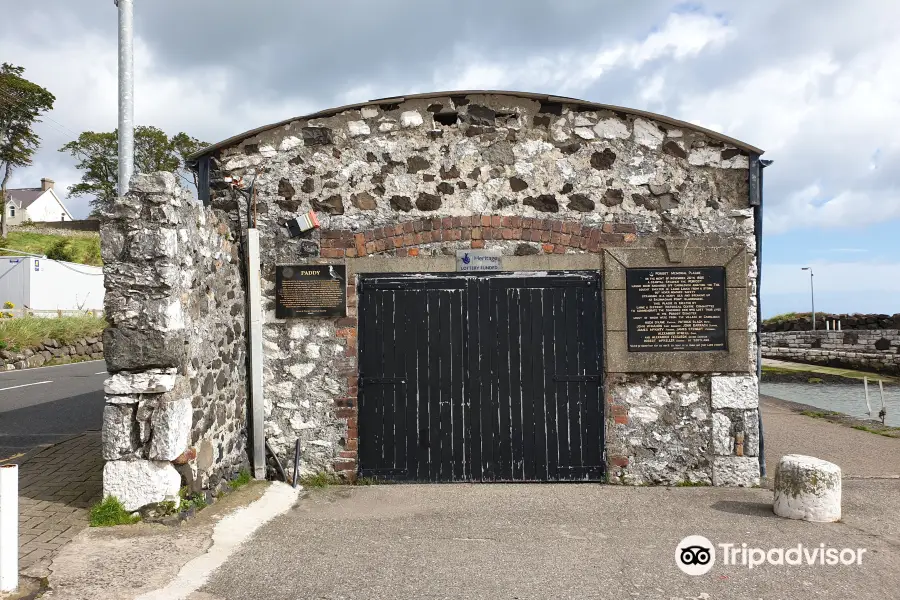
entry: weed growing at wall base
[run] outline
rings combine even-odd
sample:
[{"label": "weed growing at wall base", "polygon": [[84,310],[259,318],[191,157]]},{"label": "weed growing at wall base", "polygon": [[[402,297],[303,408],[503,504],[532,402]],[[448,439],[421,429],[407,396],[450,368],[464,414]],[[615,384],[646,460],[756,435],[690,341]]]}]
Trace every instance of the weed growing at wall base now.
[{"label": "weed growing at wall base", "polygon": [[116,496],[108,496],[103,500],[92,507],[90,511],[90,527],[103,527],[121,525],[133,524],[140,521],[140,517],[129,513]]},{"label": "weed growing at wall base", "polygon": [[236,478],[229,482],[229,486],[230,486],[232,490],[236,490],[249,484],[252,480],[250,473],[247,469],[242,469]]}]

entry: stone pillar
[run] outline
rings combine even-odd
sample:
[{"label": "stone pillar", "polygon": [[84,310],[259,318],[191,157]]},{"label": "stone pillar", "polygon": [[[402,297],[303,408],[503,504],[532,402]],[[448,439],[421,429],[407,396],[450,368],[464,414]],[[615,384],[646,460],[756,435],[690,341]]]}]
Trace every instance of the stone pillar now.
[{"label": "stone pillar", "polygon": [[755,375],[727,375],[711,377],[712,432],[713,470],[713,486],[738,486],[747,487],[759,485],[760,475],[758,453],[759,440],[758,429],[758,409],[759,403],[758,382]]},{"label": "stone pillar", "polygon": [[104,495],[116,495],[130,511],[150,503],[177,499],[183,473],[194,491],[240,465],[244,451],[245,357],[241,278],[231,230],[210,210],[195,202],[170,173],[134,176],[129,194],[104,208],[101,224],[101,245],[104,262],[106,315],[109,324],[104,333],[105,358],[110,376],[105,383],[106,400],[103,427]]},{"label": "stone pillar", "polygon": [[841,519],[841,499],[842,495],[841,470],[837,465],[817,458],[800,455],[787,455],[782,457],[776,468],[774,488],[774,513],[783,517],[814,522],[835,522]]}]

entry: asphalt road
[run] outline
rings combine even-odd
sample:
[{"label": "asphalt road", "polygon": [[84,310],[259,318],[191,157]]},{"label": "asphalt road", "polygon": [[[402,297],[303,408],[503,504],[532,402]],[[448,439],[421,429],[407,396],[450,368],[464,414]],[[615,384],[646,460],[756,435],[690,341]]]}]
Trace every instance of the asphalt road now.
[{"label": "asphalt road", "polygon": [[100,360],[73,364],[4,372],[0,372],[0,462],[20,454],[24,454],[41,446],[54,443],[83,432],[101,429],[104,398],[102,387],[106,374],[105,361]]}]

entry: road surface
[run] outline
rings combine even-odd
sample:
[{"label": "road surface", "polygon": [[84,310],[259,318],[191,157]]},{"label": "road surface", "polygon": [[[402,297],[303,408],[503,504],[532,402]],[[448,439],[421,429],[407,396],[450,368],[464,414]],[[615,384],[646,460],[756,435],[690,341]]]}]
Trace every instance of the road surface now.
[{"label": "road surface", "polygon": [[0,372],[0,462],[47,444],[52,444],[82,432],[101,429],[104,403],[103,382],[107,376],[105,361],[99,360],[67,365]]}]

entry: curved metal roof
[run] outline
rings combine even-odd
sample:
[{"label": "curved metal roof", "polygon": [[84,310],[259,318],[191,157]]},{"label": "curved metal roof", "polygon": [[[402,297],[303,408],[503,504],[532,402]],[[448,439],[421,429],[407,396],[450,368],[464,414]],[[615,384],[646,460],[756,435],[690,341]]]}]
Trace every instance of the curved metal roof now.
[{"label": "curved metal roof", "polygon": [[547,103],[562,103],[595,110],[608,110],[651,119],[675,127],[700,132],[711,138],[734,146],[749,153],[760,155],[765,151],[747,143],[699,126],[663,115],[637,109],[592,102],[574,98],[525,92],[494,90],[459,90],[424,93],[384,98],[322,110],[311,114],[294,117],[286,120],[256,128],[234,136],[205,148],[190,156],[189,160],[193,160],[223,148],[229,147],[261,133],[296,121],[330,117],[348,110],[353,110],[372,105],[397,104],[408,100],[437,98],[453,96],[480,95],[499,95],[524,98]]}]

